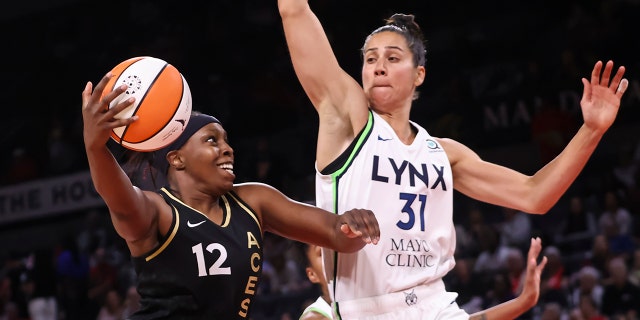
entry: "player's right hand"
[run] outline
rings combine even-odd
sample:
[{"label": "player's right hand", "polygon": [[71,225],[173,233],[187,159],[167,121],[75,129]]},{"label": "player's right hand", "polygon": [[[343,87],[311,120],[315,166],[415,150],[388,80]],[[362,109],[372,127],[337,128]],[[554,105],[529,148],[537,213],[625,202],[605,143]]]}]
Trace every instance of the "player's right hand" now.
[{"label": "player's right hand", "polygon": [[341,230],[347,237],[352,238],[360,237],[367,243],[377,244],[380,237],[380,230],[378,222],[374,214],[371,210],[363,209],[350,209],[340,216],[340,221],[339,221]]}]

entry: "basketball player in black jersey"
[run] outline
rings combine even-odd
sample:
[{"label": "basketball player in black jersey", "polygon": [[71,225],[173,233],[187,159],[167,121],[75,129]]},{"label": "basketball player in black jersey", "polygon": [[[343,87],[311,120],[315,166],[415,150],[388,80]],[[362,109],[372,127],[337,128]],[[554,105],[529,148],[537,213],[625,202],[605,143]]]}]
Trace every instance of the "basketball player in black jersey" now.
[{"label": "basketball player in black jersey", "polygon": [[292,239],[344,252],[355,252],[368,243],[377,243],[379,232],[377,221],[371,210],[355,209],[340,215],[335,215],[310,205],[294,201],[268,185],[256,183],[234,184],[234,153],[227,139],[227,134],[216,118],[201,114],[192,115],[185,130],[178,139],[166,148],[156,152],[160,156],[159,172],[166,173],[167,185],[157,192],[147,191],[135,186],[107,147],[111,129],[133,123],[138,118],[115,119],[115,115],[132,103],[126,100],[110,110],[107,105],[125,90],[125,86],[118,87],[101,99],[101,94],[112,74],[108,74],[94,87],[89,81],[82,94],[83,102],[84,142],[94,186],[108,206],[114,227],[127,244],[133,259],[138,278],[138,290],[141,296],[141,309],[129,319],[249,319],[252,301],[261,276],[263,257],[263,234],[267,231]]}]

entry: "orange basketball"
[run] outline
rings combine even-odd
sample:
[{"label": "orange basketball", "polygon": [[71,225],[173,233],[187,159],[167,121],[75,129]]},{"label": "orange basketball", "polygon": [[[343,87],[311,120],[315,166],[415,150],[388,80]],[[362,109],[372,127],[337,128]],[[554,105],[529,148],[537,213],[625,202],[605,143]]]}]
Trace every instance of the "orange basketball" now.
[{"label": "orange basketball", "polygon": [[122,62],[112,69],[113,76],[104,89],[103,96],[122,84],[126,84],[128,89],[112,101],[109,106],[110,108],[131,97],[135,97],[135,103],[118,114],[115,118],[127,118],[135,115],[140,116],[138,120],[127,126],[120,127],[113,129],[110,137],[124,147],[132,150],[146,152],[158,150],[172,143],[183,131],[189,119],[192,108],[192,99],[189,87],[184,77],[174,66],[161,59],[147,56],[131,58]]}]

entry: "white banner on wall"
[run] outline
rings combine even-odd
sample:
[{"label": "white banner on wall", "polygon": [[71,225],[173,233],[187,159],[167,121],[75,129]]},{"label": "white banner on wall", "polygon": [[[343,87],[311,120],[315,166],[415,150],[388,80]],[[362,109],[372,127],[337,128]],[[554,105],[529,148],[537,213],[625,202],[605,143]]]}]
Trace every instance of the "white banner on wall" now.
[{"label": "white banner on wall", "polygon": [[96,192],[89,172],[86,171],[45,180],[38,180],[21,184],[8,186],[0,189],[0,224],[43,217],[65,212],[85,209],[104,205],[103,201]]}]

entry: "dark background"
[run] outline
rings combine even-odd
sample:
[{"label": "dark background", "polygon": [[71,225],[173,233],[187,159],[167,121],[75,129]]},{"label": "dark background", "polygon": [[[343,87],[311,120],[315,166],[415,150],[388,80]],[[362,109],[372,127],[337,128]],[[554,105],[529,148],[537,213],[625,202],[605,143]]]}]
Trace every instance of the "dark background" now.
[{"label": "dark background", "polygon": [[[87,80],[95,83],[116,64],[131,57],[146,55],[161,58],[176,66],[190,83],[195,109],[217,116],[223,123],[235,148],[237,181],[262,181],[275,185],[291,197],[303,201],[313,201],[313,171],[317,117],[293,73],[279,19],[275,0],[169,1],[118,0],[109,2],[29,0],[4,4],[0,12],[0,34],[3,56],[0,81],[3,102],[1,124],[0,188],[7,190],[19,184],[42,181],[88,170],[82,143],[81,93]],[[548,130],[559,136],[563,146],[582,122],[578,103],[582,92],[581,76],[588,78],[596,60],[611,60],[626,67],[631,86],[623,99],[619,116],[570,192],[599,196],[612,185],[611,172],[625,156],[637,152],[640,130],[640,42],[637,37],[640,2],[632,0],[606,1],[419,1],[312,0],[311,5],[323,23],[343,68],[360,80],[360,49],[365,37],[394,12],[414,13],[427,38],[427,76],[411,118],[425,127],[432,135],[452,137],[475,149],[483,158],[532,174],[559,151],[542,147],[535,138]],[[81,229],[93,208],[0,224],[1,255],[55,245],[61,236]],[[464,222],[466,209],[474,202],[456,194],[455,221]],[[557,216],[535,217],[538,228],[551,230]],[[491,220],[499,220],[499,208],[484,206]],[[105,228],[111,228],[106,212],[100,213]],[[556,210],[560,210],[565,202],[563,197]]]},{"label": "dark background", "polygon": [[[63,123],[63,135],[81,146],[80,93],[87,81],[96,82],[117,63],[133,56],[150,55],[165,59],[179,68],[191,86],[195,109],[211,113],[222,119],[234,142],[242,149],[244,142],[260,136],[275,140],[274,148],[286,150],[288,160],[299,166],[291,157],[304,159],[301,169],[305,174],[312,171],[315,115],[293,73],[284,42],[275,1],[111,1],[108,6],[70,0],[66,1],[26,1],[22,4],[12,3],[0,16],[5,64],[2,68],[4,107],[2,146],[7,152],[19,147],[36,157],[41,166],[48,167],[46,140],[53,127]],[[625,65],[632,87],[626,96],[616,126],[637,123],[638,108],[627,107],[638,103],[637,84],[634,75],[638,68],[638,41],[633,37],[639,8],[633,1],[542,1],[521,3],[506,1],[460,2],[452,3],[402,0],[389,3],[366,1],[322,1],[311,2],[325,26],[343,67],[356,78],[360,78],[359,50],[366,35],[393,12],[415,13],[427,39],[427,77],[411,117],[436,135],[451,136],[474,148],[486,149],[531,142],[530,120],[520,117],[516,110],[526,110],[531,118],[538,110],[540,98],[560,104],[580,120],[575,96],[581,94],[580,77],[588,77],[595,60],[613,60],[618,65]],[[487,124],[487,113],[495,114],[503,114],[502,123]],[[567,93],[573,94],[574,99],[564,100]],[[81,160],[74,167],[85,165]],[[52,174],[44,170],[39,175]]]}]

